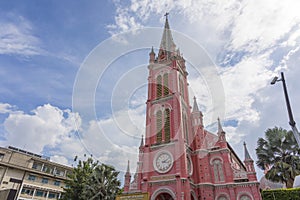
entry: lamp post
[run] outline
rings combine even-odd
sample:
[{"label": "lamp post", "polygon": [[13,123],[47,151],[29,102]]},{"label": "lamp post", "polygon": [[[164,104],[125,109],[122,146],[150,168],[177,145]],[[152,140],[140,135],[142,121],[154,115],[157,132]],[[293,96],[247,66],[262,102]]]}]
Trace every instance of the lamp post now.
[{"label": "lamp post", "polygon": [[281,81],[282,81],[283,85],[283,87],[286,103],[287,108],[289,117],[289,123],[292,128],[293,133],[295,138],[297,142],[299,147],[300,147],[300,135],[296,127],[296,122],[294,120],[291,107],[290,104],[288,96],[287,89],[284,77],[284,73],[282,71],[281,74],[281,79],[278,79],[278,78],[276,75],[271,82],[271,85],[274,85],[276,82]]}]

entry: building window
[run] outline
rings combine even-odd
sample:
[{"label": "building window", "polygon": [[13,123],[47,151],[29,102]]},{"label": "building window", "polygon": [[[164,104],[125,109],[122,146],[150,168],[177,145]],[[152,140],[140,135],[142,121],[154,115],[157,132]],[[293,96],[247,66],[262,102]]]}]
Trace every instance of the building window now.
[{"label": "building window", "polygon": [[60,186],[60,181],[55,180],[54,183],[55,186]]},{"label": "building window", "polygon": [[219,200],[229,200],[224,196],[222,196],[217,199]]},{"label": "building window", "polygon": [[34,162],[32,166],[32,169],[35,169],[40,171],[42,168],[42,163]]},{"label": "building window", "polygon": [[57,198],[58,196],[58,194],[56,193],[52,193],[50,192],[48,196],[49,199]]},{"label": "building window", "polygon": [[170,93],[169,84],[168,73],[166,73],[162,76],[163,75],[158,75],[156,79],[156,92],[157,98],[164,96],[166,96]]},{"label": "building window", "polygon": [[37,177],[33,175],[29,175],[28,178],[28,180],[34,181],[36,178]]},{"label": "building window", "polygon": [[169,93],[168,75],[166,72],[163,76],[164,84],[164,95],[168,95]]},{"label": "building window", "polygon": [[2,161],[2,159],[3,159],[5,154],[1,153],[0,154],[0,161]]},{"label": "building window", "polygon": [[59,169],[55,169],[54,175],[60,176],[64,176],[64,174],[65,174],[63,170]]},{"label": "building window", "polygon": [[32,196],[34,191],[33,189],[25,188],[23,188],[21,192],[23,194],[29,195]]},{"label": "building window", "polygon": [[170,109],[166,109],[165,112],[165,119],[164,130],[165,138],[165,142],[170,142]]},{"label": "building window", "polygon": [[184,96],[184,87],[182,79],[179,80],[180,88],[180,92],[183,98]]},{"label": "building window", "polygon": [[37,169],[38,166],[37,163],[33,163],[33,164],[32,168],[35,169]]},{"label": "building window", "polygon": [[155,142],[160,143],[162,142],[162,111],[159,110],[156,114],[156,125],[157,139],[156,139],[157,141]]},{"label": "building window", "polygon": [[44,192],[40,190],[36,190],[35,196],[42,197],[44,196]]},{"label": "building window", "polygon": [[182,122],[183,130],[185,138],[186,143],[189,144],[188,134],[187,119],[185,114],[183,112],[182,114]]},{"label": "building window", "polygon": [[240,200],[251,200],[249,196],[245,195],[241,196]]},{"label": "building window", "polygon": [[157,78],[157,83],[156,81],[157,89],[157,97],[161,97],[162,95],[162,78],[160,74]]},{"label": "building window", "polygon": [[212,162],[214,171],[215,182],[224,182],[223,164],[222,164],[221,160],[217,159]]},{"label": "building window", "polygon": [[49,166],[45,165],[44,164],[42,171],[47,173],[51,173],[53,170],[53,168]]},{"label": "building window", "polygon": [[162,112],[161,110],[157,111],[156,116],[156,141],[158,144],[162,142],[170,142],[171,136],[171,110],[168,108]]},{"label": "building window", "polygon": [[48,183],[48,179],[46,178],[42,178],[42,183],[47,184]]}]

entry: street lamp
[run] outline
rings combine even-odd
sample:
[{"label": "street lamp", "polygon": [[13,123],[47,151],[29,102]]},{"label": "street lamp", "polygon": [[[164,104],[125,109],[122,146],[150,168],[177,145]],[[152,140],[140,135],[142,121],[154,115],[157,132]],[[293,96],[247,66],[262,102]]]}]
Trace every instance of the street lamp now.
[{"label": "street lamp", "polygon": [[271,85],[273,85],[277,82],[282,80],[284,92],[286,103],[287,108],[289,117],[289,123],[292,128],[294,136],[297,142],[299,147],[300,147],[300,135],[296,127],[296,122],[294,121],[292,112],[288,96],[287,89],[284,77],[284,73],[282,71],[281,74],[281,79],[278,79],[278,78],[276,75],[271,82]]}]

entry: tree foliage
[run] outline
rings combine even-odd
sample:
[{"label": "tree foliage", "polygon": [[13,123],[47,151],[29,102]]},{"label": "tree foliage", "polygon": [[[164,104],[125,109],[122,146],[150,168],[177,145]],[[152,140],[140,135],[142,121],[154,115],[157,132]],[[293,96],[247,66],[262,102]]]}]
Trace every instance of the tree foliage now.
[{"label": "tree foliage", "polygon": [[88,158],[86,161],[79,160],[78,164],[69,175],[69,180],[66,181],[66,186],[64,190],[63,200],[115,200],[116,195],[120,193],[120,182],[117,178],[119,173],[111,166],[104,164],[99,165],[98,162],[94,162],[92,158]]},{"label": "tree foliage", "polygon": [[256,154],[258,159],[256,163],[258,167],[264,170],[268,170],[265,176],[269,181],[285,183],[288,188],[292,187],[295,176],[300,174],[300,157],[299,159],[300,151],[298,145],[293,135],[292,131],[288,131],[281,128],[276,127],[272,129],[268,129],[265,133],[265,138],[259,138],[257,142]]}]

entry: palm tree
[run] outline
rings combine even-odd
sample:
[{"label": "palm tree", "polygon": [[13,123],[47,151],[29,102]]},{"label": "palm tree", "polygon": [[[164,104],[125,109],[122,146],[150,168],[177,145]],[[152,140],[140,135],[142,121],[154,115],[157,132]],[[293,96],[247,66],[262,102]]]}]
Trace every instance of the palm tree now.
[{"label": "palm tree", "polygon": [[288,131],[281,128],[276,127],[272,129],[268,129],[265,133],[265,138],[259,138],[257,142],[258,145],[256,149],[256,152],[258,159],[256,163],[258,167],[264,170],[270,167],[270,168],[265,177],[269,180],[277,182],[285,183],[287,188],[292,188],[295,176],[300,174],[300,157],[299,159],[300,151],[298,145],[293,135],[292,131]]},{"label": "palm tree", "polygon": [[114,167],[106,165],[107,164],[102,164],[97,166],[94,170],[90,180],[90,182],[94,184],[92,184],[87,187],[88,194],[90,200],[113,200],[117,197],[115,196],[120,193],[120,182],[117,178],[119,172],[115,171]]}]

